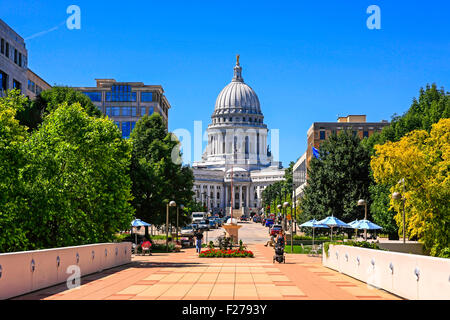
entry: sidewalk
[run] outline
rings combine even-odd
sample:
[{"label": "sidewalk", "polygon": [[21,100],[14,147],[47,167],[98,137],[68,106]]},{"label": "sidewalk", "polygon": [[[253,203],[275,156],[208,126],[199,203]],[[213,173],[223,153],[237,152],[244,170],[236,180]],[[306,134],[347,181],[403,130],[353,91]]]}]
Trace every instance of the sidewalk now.
[{"label": "sidewalk", "polygon": [[350,299],[370,299],[377,300],[398,298],[386,292],[369,287],[364,283],[321,266],[321,258],[302,255],[287,255],[285,264],[272,264],[273,249],[257,243],[248,247],[255,253],[255,258],[198,258],[194,249],[186,249],[179,253],[158,253],[151,256],[135,256],[131,264],[112,269],[82,278],[80,288],[68,290],[64,284],[39,291],[15,299],[26,299],[65,300],[69,299],[96,300],[100,299],[111,300],[170,300],[174,299],[179,300],[288,300],[292,299],[301,300],[310,299],[331,300]]}]

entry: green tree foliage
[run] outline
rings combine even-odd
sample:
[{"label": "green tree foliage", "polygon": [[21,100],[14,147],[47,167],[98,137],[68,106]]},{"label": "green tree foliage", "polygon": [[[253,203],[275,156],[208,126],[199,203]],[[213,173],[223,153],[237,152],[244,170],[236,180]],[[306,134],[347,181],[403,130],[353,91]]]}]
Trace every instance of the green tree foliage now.
[{"label": "green tree foliage", "polygon": [[313,158],[310,163],[310,168],[308,172],[308,184],[304,190],[304,197],[301,203],[302,216],[300,220],[305,221],[313,218],[317,219],[321,219],[327,216],[332,215],[347,222],[349,222],[357,218],[361,219],[364,215],[361,207],[357,207],[357,201],[360,199],[369,199],[369,166],[370,158],[367,149],[362,146],[358,137],[354,136],[348,132],[344,131],[339,133],[339,135],[333,134],[321,146],[319,151],[321,160]]},{"label": "green tree foliage", "polygon": [[[450,180],[449,176],[450,164],[450,119],[441,119],[438,123],[433,125],[430,133],[424,130],[415,130],[396,142],[389,142],[375,147],[377,153],[372,159],[371,164],[376,182],[391,185],[390,192],[400,191],[405,199],[406,225],[406,231],[409,235],[418,237],[424,244],[425,249],[432,255],[448,257],[448,249],[450,245]],[[400,203],[390,198],[390,204],[398,213],[395,217],[398,225],[402,225],[402,212]],[[398,184],[399,179],[403,179],[405,188]]]},{"label": "green tree foliage", "polygon": [[[412,104],[406,113],[402,116],[394,116],[390,125],[385,127],[380,133],[375,133],[368,138],[363,140],[363,143],[373,156],[375,152],[375,145],[380,145],[389,141],[394,142],[398,141],[408,133],[414,130],[424,130],[429,132],[433,124],[438,122],[441,118],[450,118],[450,96],[442,87],[439,91],[435,83],[431,86],[427,85],[425,89],[421,88],[418,99],[414,98]],[[392,235],[397,234],[398,227],[394,220],[395,212],[389,205],[390,191],[391,185],[384,185],[376,184],[372,178],[370,191],[372,202],[370,208],[375,222],[383,227],[383,231]],[[371,171],[371,177],[373,176]]]},{"label": "green tree foliage", "polygon": [[84,110],[91,116],[97,117],[101,117],[102,115],[101,111],[93,104],[89,97],[82,93],[71,88],[67,87],[56,86],[49,90],[41,92],[34,101],[30,101],[17,115],[17,119],[19,119],[20,123],[27,126],[31,130],[35,130],[42,122],[45,116],[46,115],[52,112],[56,109],[63,103],[70,105],[78,102]]},{"label": "green tree foliage", "polygon": [[372,183],[369,187],[372,202],[370,206],[370,211],[373,218],[373,222],[377,224],[383,228],[382,232],[390,235],[390,238],[394,239],[398,238],[398,227],[394,218],[397,213],[391,208],[389,204],[391,192],[390,193],[390,188],[388,185],[380,183]]},{"label": "green tree foliage", "polygon": [[128,228],[134,212],[129,202],[131,198],[131,181],[128,173],[131,155],[131,147],[128,141],[121,139],[121,134],[116,125],[107,119],[90,117],[78,103],[71,105],[63,103],[47,116],[39,130],[34,131],[30,138],[23,146],[28,161],[21,173],[21,179],[24,184],[24,196],[27,204],[18,222],[26,229],[31,248],[42,248],[66,246],[111,241],[114,233]]},{"label": "green tree foliage", "polygon": [[18,195],[21,186],[19,180],[20,169],[24,166],[25,158],[22,145],[27,138],[27,134],[26,127],[20,125],[15,118],[16,112],[22,110],[27,100],[17,89],[9,92],[7,96],[0,99],[0,231],[0,252],[15,251],[26,247],[27,241],[25,233],[21,225],[17,223],[17,216],[23,203]]},{"label": "green tree foliage", "polygon": [[289,195],[291,195],[293,191],[293,167],[295,164],[295,162],[291,161],[288,168],[286,168],[285,172],[284,179],[283,183]]},{"label": "green tree foliage", "polygon": [[266,208],[270,205],[270,212],[274,213],[277,212],[277,206],[278,204],[282,204],[283,198],[283,190],[284,184],[283,186],[283,181],[278,181],[266,187],[262,192],[262,200],[263,204]]},{"label": "green tree foliage", "polygon": [[392,120],[389,126],[386,126],[380,133],[374,134],[368,138],[367,144],[372,147],[376,144],[382,144],[388,141],[394,142],[399,140],[408,133],[414,130],[423,130],[430,132],[432,125],[443,118],[450,118],[450,96],[448,92],[446,93],[444,89],[445,88],[437,89],[436,83],[431,85],[433,86],[427,85],[425,89],[421,88],[418,99],[414,98],[410,107],[403,116],[393,116]]},{"label": "green tree foliage", "polygon": [[[137,123],[131,135],[131,139],[133,147],[131,166],[131,178],[133,183],[132,192],[134,198],[132,203],[136,211],[137,217],[156,225],[163,225],[166,220],[166,205],[168,201],[175,200],[178,205],[182,204],[188,207],[193,207],[193,173],[190,167],[183,166],[180,162],[179,142],[168,132],[161,116],[155,113],[151,116],[144,116]],[[170,220],[173,225],[176,220],[176,216],[171,210]],[[183,223],[188,221],[187,214],[180,217]]]}]

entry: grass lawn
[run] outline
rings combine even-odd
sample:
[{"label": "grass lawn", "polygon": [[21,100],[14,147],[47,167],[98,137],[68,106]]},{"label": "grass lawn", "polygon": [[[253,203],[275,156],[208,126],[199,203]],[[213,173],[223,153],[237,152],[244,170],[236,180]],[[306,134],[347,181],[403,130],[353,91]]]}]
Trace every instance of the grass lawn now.
[{"label": "grass lawn", "polygon": [[303,254],[309,254],[311,250],[311,246],[307,245],[304,246],[304,250],[301,246],[297,245],[294,245],[293,248],[293,252],[291,252],[291,248],[290,244],[287,244],[285,247],[285,253]]}]

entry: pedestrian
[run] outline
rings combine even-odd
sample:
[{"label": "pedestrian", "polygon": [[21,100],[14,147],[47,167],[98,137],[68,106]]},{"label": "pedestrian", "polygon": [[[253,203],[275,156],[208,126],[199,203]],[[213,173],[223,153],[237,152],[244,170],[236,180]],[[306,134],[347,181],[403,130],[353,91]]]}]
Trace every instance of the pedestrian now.
[{"label": "pedestrian", "polygon": [[196,233],[194,235],[196,239],[196,251],[199,255],[200,253],[202,248],[202,244],[203,234],[201,230],[197,229]]},{"label": "pedestrian", "polygon": [[276,243],[284,247],[286,242],[286,238],[284,230],[282,230],[277,234]]},{"label": "pedestrian", "polygon": [[272,235],[270,236],[270,240],[267,241],[265,245],[266,247],[269,246],[273,247],[275,242],[275,237],[276,236]]}]

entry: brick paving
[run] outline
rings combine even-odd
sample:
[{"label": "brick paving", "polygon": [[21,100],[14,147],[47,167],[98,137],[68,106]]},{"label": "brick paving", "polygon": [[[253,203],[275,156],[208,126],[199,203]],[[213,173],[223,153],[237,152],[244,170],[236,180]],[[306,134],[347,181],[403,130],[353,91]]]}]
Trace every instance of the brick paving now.
[{"label": "brick paving", "polygon": [[255,253],[255,258],[198,258],[194,249],[186,249],[178,253],[156,253],[151,256],[135,256],[130,264],[83,277],[79,288],[68,290],[64,284],[45,289],[16,298],[30,300],[227,300],[342,300],[359,300],[364,299],[373,300],[400,299],[384,291],[373,288],[357,280],[322,266],[321,258],[297,254],[287,254],[285,264],[272,263],[273,249],[258,243],[247,248]]}]

